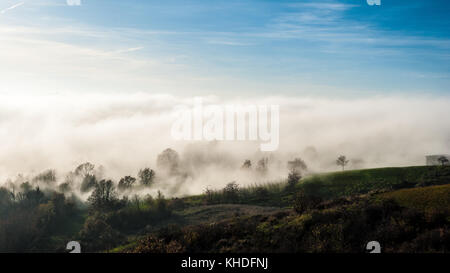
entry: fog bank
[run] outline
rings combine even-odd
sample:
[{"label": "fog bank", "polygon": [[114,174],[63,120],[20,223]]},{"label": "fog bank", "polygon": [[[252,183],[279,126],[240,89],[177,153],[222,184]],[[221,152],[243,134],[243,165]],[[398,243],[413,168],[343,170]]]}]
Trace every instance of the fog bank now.
[{"label": "fog bank", "polygon": [[[90,162],[104,168],[105,176],[117,180],[126,175],[136,176],[139,169],[149,167],[157,171],[156,158],[165,148],[171,148],[179,153],[183,170],[189,174],[182,182],[160,176],[159,187],[171,195],[200,193],[208,186],[215,188],[223,187],[227,182],[235,181],[242,185],[276,180],[287,176],[286,162],[300,156],[307,163],[309,172],[316,172],[338,170],[334,160],[341,154],[350,159],[349,168],[367,168],[389,166],[423,165],[427,154],[450,153],[450,124],[447,119],[450,99],[445,97],[378,97],[354,99],[337,99],[282,97],[264,97],[238,100],[209,97],[204,97],[204,104],[280,105],[280,142],[278,151],[264,153],[259,151],[259,141],[174,141],[169,133],[174,119],[174,107],[182,104],[193,107],[192,100],[168,95],[154,95],[143,93],[130,94],[62,94],[27,96],[0,95],[0,184],[20,174],[33,175],[47,169],[55,169],[59,179],[83,162]],[[240,170],[243,160],[250,159],[254,166],[263,157],[269,158],[269,169],[266,175]]]}]

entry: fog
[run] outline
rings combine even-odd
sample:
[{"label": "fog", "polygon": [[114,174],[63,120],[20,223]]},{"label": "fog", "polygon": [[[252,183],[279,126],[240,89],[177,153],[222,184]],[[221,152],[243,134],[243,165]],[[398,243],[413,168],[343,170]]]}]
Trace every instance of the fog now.
[{"label": "fog", "polygon": [[[339,155],[345,155],[350,160],[348,169],[394,166],[424,165],[427,154],[450,154],[450,125],[448,118],[450,99],[446,97],[420,97],[394,96],[351,99],[347,98],[337,99],[271,96],[254,98],[236,99],[210,96],[203,98],[205,104],[280,105],[280,140],[278,150],[271,152],[260,152],[259,141],[175,141],[171,136],[171,126],[174,120],[174,106],[182,105],[193,106],[190,98],[142,93],[128,94],[59,94],[33,95],[0,95],[0,184],[9,181],[24,181],[47,169],[55,169],[60,184],[67,174],[82,163],[88,162],[102,167],[104,177],[117,180],[126,175],[136,176],[139,170],[146,167],[154,169],[157,175],[156,184],[145,193],[153,193],[159,189],[169,196],[176,196],[201,193],[206,187],[219,189],[233,180],[240,185],[258,184],[287,178],[287,161],[299,157],[306,162],[309,170],[302,175],[341,169],[334,163]],[[173,176],[168,175],[158,169],[156,163],[157,155],[168,147],[179,153],[181,175]],[[257,160],[268,157],[268,171],[264,174],[255,171]],[[252,160],[252,170],[242,170],[241,166],[246,159]],[[16,179],[20,173],[22,178]]]}]

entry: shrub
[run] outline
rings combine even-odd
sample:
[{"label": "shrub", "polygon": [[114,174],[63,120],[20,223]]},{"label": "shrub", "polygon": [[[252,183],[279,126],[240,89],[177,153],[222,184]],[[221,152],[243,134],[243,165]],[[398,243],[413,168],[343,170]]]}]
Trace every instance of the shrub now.
[{"label": "shrub", "polygon": [[311,195],[306,195],[304,192],[300,191],[295,195],[293,205],[295,211],[299,214],[301,214],[311,209],[313,209],[317,207],[323,200],[319,197]]},{"label": "shrub", "polygon": [[239,197],[239,186],[235,181],[228,183],[223,190],[223,196],[225,200],[223,201],[228,202],[234,202],[238,201]]}]

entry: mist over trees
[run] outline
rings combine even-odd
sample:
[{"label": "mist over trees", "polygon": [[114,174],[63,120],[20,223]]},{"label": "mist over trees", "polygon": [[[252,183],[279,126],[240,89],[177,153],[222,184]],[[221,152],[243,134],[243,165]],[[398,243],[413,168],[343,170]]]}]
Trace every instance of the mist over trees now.
[{"label": "mist over trees", "polygon": [[180,158],[177,152],[169,148],[168,148],[158,155],[156,164],[158,169],[165,173],[169,175],[175,175],[179,173],[180,169]]},{"label": "mist over trees", "polygon": [[[68,225],[82,226],[80,231],[66,240],[81,240],[86,251],[94,251],[111,248],[125,240],[124,234],[143,228],[150,223],[155,223],[171,217],[173,209],[186,206],[180,198],[167,199],[161,190],[179,194],[182,187],[189,187],[198,172],[210,166],[220,166],[230,173],[244,174],[240,179],[206,190],[205,194],[210,196],[209,202],[242,202],[247,193],[239,182],[245,179],[270,179],[270,174],[280,166],[284,179],[289,170],[288,182],[294,185],[302,178],[301,172],[307,171],[306,164],[301,158],[280,165],[274,157],[257,155],[252,159],[245,159],[243,164],[232,165],[229,160],[222,164],[220,157],[202,157],[193,153],[184,158],[174,149],[166,149],[159,154],[156,161],[156,169],[146,167],[139,169],[136,173],[123,176],[118,180],[108,177],[107,170],[90,162],[82,163],[65,174],[53,169],[48,169],[33,176],[19,175],[13,180],[8,180],[0,189],[0,251],[28,251],[39,248],[52,242],[49,238],[55,234],[62,234]],[[254,190],[258,199],[265,200],[270,196],[266,188],[259,187]],[[87,218],[81,222],[84,211],[88,212]],[[219,174],[214,178],[223,179]],[[69,235],[57,235],[63,238]],[[252,160],[256,163],[253,169]],[[222,173],[218,168],[218,174]]]},{"label": "mist over trees", "polygon": [[[155,195],[158,189],[170,196],[197,193],[202,192],[206,185],[212,185],[212,188],[222,188],[230,181],[236,181],[243,186],[258,181],[272,181],[280,179],[286,179],[288,173],[292,171],[292,175],[300,177],[311,172],[307,166],[304,159],[297,157],[289,161],[275,155],[266,153],[258,153],[243,159],[233,158],[226,154],[222,155],[215,142],[204,146],[194,146],[181,154],[170,148],[164,150],[157,156],[155,164],[156,168],[145,167],[137,170],[133,173],[128,173],[118,178],[111,177],[108,170],[99,165],[88,162],[80,164],[65,174],[53,169],[49,169],[33,176],[18,175],[14,180],[9,180],[4,184],[12,190],[21,191],[20,187],[32,188],[38,186],[45,190],[54,190],[69,196],[73,194],[82,200],[86,200],[97,187],[102,180],[111,181],[116,189],[119,197],[137,195],[142,196],[149,194]],[[316,153],[313,148],[309,148],[308,153]]]}]

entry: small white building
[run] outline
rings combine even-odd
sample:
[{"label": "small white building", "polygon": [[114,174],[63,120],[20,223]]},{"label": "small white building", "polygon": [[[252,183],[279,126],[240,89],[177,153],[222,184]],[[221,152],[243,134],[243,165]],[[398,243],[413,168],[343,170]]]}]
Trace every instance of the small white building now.
[{"label": "small white building", "polygon": [[[441,157],[446,157],[450,162],[450,155],[447,155],[441,154],[439,155],[430,155],[426,156],[426,165],[428,166],[439,165],[443,164],[437,160]],[[447,162],[446,165],[449,165],[449,162]]]}]

